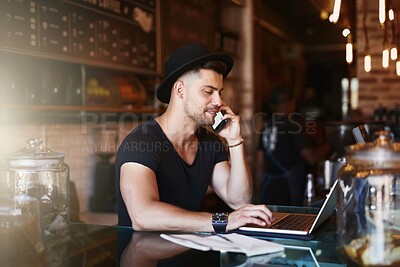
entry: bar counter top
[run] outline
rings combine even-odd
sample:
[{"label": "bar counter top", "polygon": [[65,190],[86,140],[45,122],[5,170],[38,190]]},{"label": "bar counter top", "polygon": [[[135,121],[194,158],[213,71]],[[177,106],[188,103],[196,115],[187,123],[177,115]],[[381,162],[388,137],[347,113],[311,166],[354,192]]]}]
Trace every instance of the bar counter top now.
[{"label": "bar counter top", "polygon": [[[0,261],[1,266],[97,266],[208,266],[291,266],[346,266],[339,257],[336,249],[335,221],[334,217],[320,227],[312,240],[306,240],[264,237],[257,236],[253,237],[284,244],[285,252],[251,257],[246,257],[245,254],[210,251],[199,251],[183,247],[162,239],[159,232],[137,232],[129,227],[107,226],[73,222],[69,223],[69,235],[62,240],[55,240],[45,241],[45,251],[34,255],[21,255],[13,259],[10,255],[4,259]],[[318,208],[298,207],[283,207],[271,206],[270,209],[274,211],[284,211],[314,213],[318,212]]]}]

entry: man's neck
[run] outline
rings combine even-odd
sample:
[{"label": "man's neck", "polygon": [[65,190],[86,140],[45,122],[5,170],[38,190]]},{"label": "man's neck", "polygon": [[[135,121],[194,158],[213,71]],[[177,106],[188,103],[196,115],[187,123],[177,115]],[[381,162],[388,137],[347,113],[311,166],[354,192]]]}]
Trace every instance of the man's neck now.
[{"label": "man's neck", "polygon": [[172,114],[167,110],[166,112],[155,119],[157,121],[164,133],[173,144],[177,147],[183,148],[190,145],[197,138],[196,133],[198,126],[194,122],[183,115]]},{"label": "man's neck", "polygon": [[196,133],[198,127],[199,126],[195,125],[186,118],[186,119],[182,116],[172,116],[167,112],[156,118],[156,120],[159,124],[164,133],[167,137],[174,147],[176,151],[185,162],[191,165],[194,161],[197,153],[198,141]]}]

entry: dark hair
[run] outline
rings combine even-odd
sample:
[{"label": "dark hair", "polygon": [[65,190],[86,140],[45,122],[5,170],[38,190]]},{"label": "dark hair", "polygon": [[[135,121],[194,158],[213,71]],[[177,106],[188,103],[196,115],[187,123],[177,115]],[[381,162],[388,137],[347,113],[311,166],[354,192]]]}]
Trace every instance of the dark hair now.
[{"label": "dark hair", "polygon": [[222,74],[226,72],[227,70],[227,65],[222,61],[216,60],[218,61],[209,61],[205,63],[200,66],[198,66],[189,71],[189,72],[193,72],[198,73],[200,69],[205,69],[212,70],[220,74]]},{"label": "dark hair", "polygon": [[293,94],[291,88],[287,87],[289,86],[282,85],[280,85],[273,88],[270,97],[270,103],[273,104],[280,104],[285,103],[293,99]]}]

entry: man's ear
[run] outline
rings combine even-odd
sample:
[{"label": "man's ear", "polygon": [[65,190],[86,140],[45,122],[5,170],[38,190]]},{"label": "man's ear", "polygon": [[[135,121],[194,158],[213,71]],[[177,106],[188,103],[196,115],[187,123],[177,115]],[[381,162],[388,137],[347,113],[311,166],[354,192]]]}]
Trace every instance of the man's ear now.
[{"label": "man's ear", "polygon": [[182,99],[183,98],[184,84],[183,82],[178,80],[178,81],[175,82],[172,89],[173,92],[171,93],[174,93],[177,97]]}]

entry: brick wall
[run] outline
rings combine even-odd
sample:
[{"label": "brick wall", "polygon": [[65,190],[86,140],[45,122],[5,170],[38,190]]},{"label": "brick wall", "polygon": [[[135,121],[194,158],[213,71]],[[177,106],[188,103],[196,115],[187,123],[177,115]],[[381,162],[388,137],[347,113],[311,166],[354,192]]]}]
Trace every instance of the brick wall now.
[{"label": "brick wall", "polygon": [[[368,74],[364,70],[363,61],[365,44],[365,40],[362,21],[363,17],[363,0],[357,0],[357,27],[356,31],[357,41],[357,49],[356,53],[357,57],[356,73],[359,80],[359,105],[363,115],[366,117],[371,117],[375,108],[380,104],[385,106],[391,110],[395,104],[400,104],[400,77],[397,76],[395,70],[395,62],[391,60],[387,69],[382,68],[382,55],[384,35],[384,29],[379,25],[378,12],[378,1],[374,0],[368,0],[368,12],[366,23],[372,60],[372,69]],[[389,33],[389,41],[391,37]]]}]

